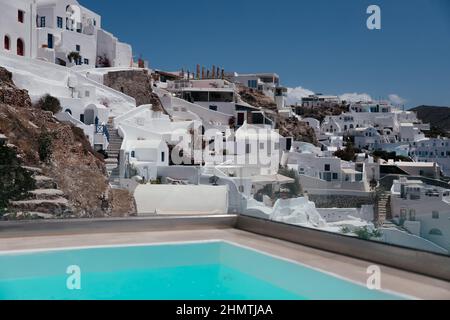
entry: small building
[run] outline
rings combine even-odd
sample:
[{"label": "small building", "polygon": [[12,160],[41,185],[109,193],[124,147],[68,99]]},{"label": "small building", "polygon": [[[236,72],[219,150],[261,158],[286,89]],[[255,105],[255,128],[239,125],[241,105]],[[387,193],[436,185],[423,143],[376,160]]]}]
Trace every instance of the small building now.
[{"label": "small building", "polygon": [[368,127],[370,128],[360,128],[354,129],[352,133],[354,137],[354,143],[357,148],[362,149],[371,150],[375,150],[379,148],[381,141],[381,136],[379,132],[374,128],[372,127]]},{"label": "small building", "polygon": [[402,226],[415,235],[427,239],[450,252],[450,190],[428,185],[419,180],[409,180],[403,178],[394,182],[391,191],[391,209],[392,217],[396,223]]},{"label": "small building", "polygon": [[307,97],[303,97],[302,100],[302,107],[310,108],[331,107],[339,105],[342,103],[341,99],[337,96],[327,95],[317,94],[313,94],[315,95],[310,95]]},{"label": "small building", "polygon": [[37,39],[34,32],[36,29],[36,3],[28,0],[0,0],[0,10],[1,14],[0,25],[0,34],[1,44],[0,51],[20,56],[32,58],[36,56],[37,44]]}]

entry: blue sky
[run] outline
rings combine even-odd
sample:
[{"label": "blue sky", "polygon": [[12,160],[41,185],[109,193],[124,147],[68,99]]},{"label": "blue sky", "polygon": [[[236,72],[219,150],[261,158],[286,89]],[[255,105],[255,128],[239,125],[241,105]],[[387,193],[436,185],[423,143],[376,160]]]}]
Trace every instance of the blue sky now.
[{"label": "blue sky", "polygon": [[[137,57],[141,55],[150,62],[151,67],[168,70],[187,69],[194,70],[197,63],[207,66],[220,65],[228,71],[249,72],[275,72],[279,74],[284,85],[292,88],[299,87],[326,94],[365,93],[375,99],[395,94],[406,101],[407,108],[423,104],[450,106],[450,0],[444,0],[226,0],[172,0],[168,1],[140,0],[117,1],[95,0],[80,0],[81,4],[101,14],[104,28],[118,36],[121,40],[132,44]],[[372,4],[380,5],[382,15],[382,29],[371,31],[366,28],[366,8]],[[299,88],[296,92],[308,92]]]}]

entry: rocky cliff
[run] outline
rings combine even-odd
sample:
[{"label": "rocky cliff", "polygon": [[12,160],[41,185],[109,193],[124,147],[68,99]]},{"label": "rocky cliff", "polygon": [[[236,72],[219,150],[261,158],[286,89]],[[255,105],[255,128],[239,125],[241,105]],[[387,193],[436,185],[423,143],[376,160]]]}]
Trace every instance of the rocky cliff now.
[{"label": "rocky cliff", "polygon": [[155,111],[164,111],[161,103],[157,95],[153,93],[151,84],[152,78],[146,69],[136,70],[114,71],[107,73],[104,77],[104,84],[131,97],[135,98],[137,106],[148,104],[152,104]]},{"label": "rocky cliff", "polygon": [[429,123],[435,131],[443,131],[439,133],[442,135],[450,136],[450,107],[425,106],[420,106],[410,110],[417,113],[418,118],[425,123]]},{"label": "rocky cliff", "polygon": [[[0,134],[4,134],[8,138],[8,142],[13,146],[23,167],[32,167],[32,174],[40,185],[38,195],[30,194],[29,202],[12,204],[9,209],[16,213],[20,211],[36,211],[36,206],[39,211],[51,216],[66,217],[102,217],[112,215],[119,215],[116,209],[123,210],[122,215],[133,214],[133,203],[131,197],[122,197],[121,192],[110,189],[107,179],[105,165],[101,156],[94,151],[81,130],[71,125],[57,121],[51,112],[46,112],[32,106],[31,101],[26,90],[20,90],[13,83],[11,73],[0,67]],[[113,201],[114,197],[123,199],[128,202],[119,205]],[[65,206],[56,210],[53,206],[56,199]],[[42,156],[43,150],[47,152],[48,159],[43,161]],[[45,192],[45,198],[41,193]]]},{"label": "rocky cliff", "polygon": [[282,136],[289,137],[293,137],[295,141],[308,142],[317,145],[318,142],[314,130],[305,123],[300,121],[296,118],[291,118],[287,119],[279,115],[276,105],[273,100],[257,90],[252,89],[242,86],[238,87],[240,98],[247,103],[264,111],[269,118],[275,122],[276,128]]}]

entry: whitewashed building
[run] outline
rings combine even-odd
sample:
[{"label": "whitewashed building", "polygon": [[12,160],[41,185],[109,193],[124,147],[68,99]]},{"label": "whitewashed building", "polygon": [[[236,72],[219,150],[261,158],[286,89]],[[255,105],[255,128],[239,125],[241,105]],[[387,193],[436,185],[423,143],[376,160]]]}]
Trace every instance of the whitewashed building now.
[{"label": "whitewashed building", "polygon": [[410,180],[402,179],[400,180],[395,180],[391,190],[391,210],[394,220],[413,234],[426,239],[449,251],[450,251],[450,190],[428,185],[419,180]]},{"label": "whitewashed building", "polygon": [[82,6],[75,0],[20,0],[14,1],[0,0],[0,9],[2,16],[0,23],[0,32],[3,44],[2,50],[22,56],[39,59],[66,66],[83,65],[94,67],[98,65],[103,66],[128,67],[132,65],[132,49],[130,45],[119,42],[117,38],[103,30],[101,26],[101,16]]},{"label": "whitewashed building", "polygon": [[410,150],[409,154],[414,160],[418,162],[433,163],[437,163],[445,176],[450,176],[450,140],[445,138],[437,138],[433,139],[424,139],[416,141],[410,143]]},{"label": "whitewashed building", "polygon": [[37,40],[35,35],[36,25],[36,2],[29,0],[0,0],[0,30],[1,44],[0,51],[13,54],[20,56],[35,57],[37,48]]},{"label": "whitewashed building", "polygon": [[342,103],[341,99],[337,96],[327,95],[317,94],[313,94],[315,95],[310,95],[307,97],[303,97],[302,100],[302,107],[310,108],[325,107],[330,107],[334,106],[339,105]]},{"label": "whitewashed building", "polygon": [[360,193],[364,194],[370,192],[368,176],[373,172],[366,169],[370,166],[365,163],[354,163],[344,161],[336,157],[328,156],[319,156],[313,153],[306,153],[290,152],[287,156],[283,157],[282,165],[294,170],[299,176],[302,187],[304,191],[310,194],[353,194]]}]

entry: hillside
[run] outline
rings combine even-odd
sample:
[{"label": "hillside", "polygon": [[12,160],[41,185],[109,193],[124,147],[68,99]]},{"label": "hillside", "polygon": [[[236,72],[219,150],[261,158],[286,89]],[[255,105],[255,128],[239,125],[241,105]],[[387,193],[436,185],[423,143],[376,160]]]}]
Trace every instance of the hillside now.
[{"label": "hillside", "polygon": [[319,120],[321,123],[325,118],[327,116],[336,116],[349,111],[348,105],[344,104],[340,105],[330,106],[325,106],[318,108],[312,108],[300,106],[295,107],[295,112],[300,116],[304,118],[313,118]]},{"label": "hillside", "polygon": [[417,113],[419,119],[426,123],[430,123],[431,127],[437,129],[441,130],[445,132],[450,132],[450,107],[424,106],[420,106],[410,110]]},{"label": "hillside", "polygon": [[242,100],[251,105],[265,111],[267,116],[276,123],[276,128],[282,136],[289,137],[293,137],[295,141],[298,141],[310,143],[317,145],[318,143],[317,138],[313,129],[304,123],[299,121],[295,118],[286,119],[279,115],[277,111],[277,107],[273,100],[256,90],[244,87],[245,86],[238,86],[239,94]]},{"label": "hillside", "polygon": [[[6,136],[9,144],[1,150],[3,154],[8,154],[9,164],[18,163],[13,167],[32,168],[27,169],[36,182],[37,188],[33,185],[20,187],[23,191],[35,190],[25,201],[12,204],[7,210],[13,218],[18,214],[25,212],[40,213],[39,218],[57,217],[61,218],[72,217],[99,217],[133,213],[133,202],[132,197],[120,191],[111,190],[107,181],[105,165],[100,155],[94,152],[81,130],[69,124],[58,122],[51,112],[47,112],[32,106],[30,98],[27,91],[18,89],[12,81],[12,74],[0,66],[0,133]],[[14,185],[15,180],[8,178],[8,171],[3,171],[2,182]],[[44,152],[49,157],[45,161],[41,158]],[[13,159],[17,154],[17,162]],[[18,199],[2,199],[6,201]]]}]

